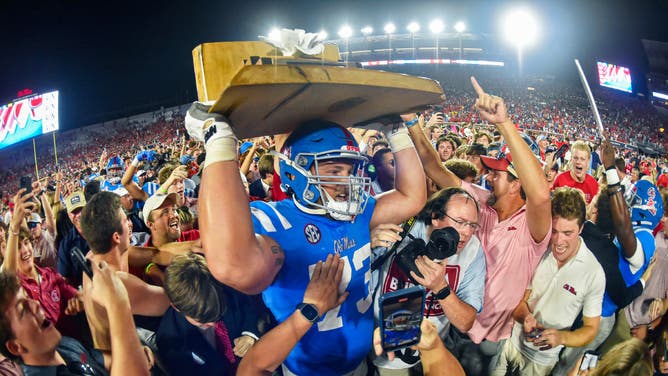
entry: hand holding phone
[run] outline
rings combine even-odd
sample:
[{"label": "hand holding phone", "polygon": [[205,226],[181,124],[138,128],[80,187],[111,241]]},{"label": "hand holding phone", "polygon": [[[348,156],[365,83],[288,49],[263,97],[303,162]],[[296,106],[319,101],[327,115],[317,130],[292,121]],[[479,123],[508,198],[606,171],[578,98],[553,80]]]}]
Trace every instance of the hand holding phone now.
[{"label": "hand holding phone", "polygon": [[425,301],[425,289],[421,286],[416,286],[409,288],[400,290],[382,295],[380,299],[380,324],[381,346],[384,351],[394,351],[415,345],[420,342],[421,334],[420,327],[423,317]]},{"label": "hand holding phone", "polygon": [[24,195],[28,194],[32,192],[32,180],[31,176],[27,175],[20,178],[19,190],[20,189],[25,189]]},{"label": "hand holding phone", "polygon": [[81,266],[83,270],[88,276],[92,281],[93,277],[93,271],[91,265],[90,260],[85,258],[82,252],[79,248],[75,246],[71,249],[70,254],[71,252],[71,256],[75,261],[75,262]]},{"label": "hand holding phone", "polygon": [[581,364],[579,369],[582,371],[595,368],[597,365],[599,356],[598,352],[597,352],[593,350],[587,350],[583,356]]}]

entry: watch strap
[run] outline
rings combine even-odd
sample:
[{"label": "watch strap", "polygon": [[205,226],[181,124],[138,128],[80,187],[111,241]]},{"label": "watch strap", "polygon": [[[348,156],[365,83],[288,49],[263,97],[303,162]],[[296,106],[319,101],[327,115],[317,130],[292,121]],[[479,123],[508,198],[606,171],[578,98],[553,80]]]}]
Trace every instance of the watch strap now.
[{"label": "watch strap", "polygon": [[435,298],[439,300],[445,299],[446,298],[451,294],[451,290],[449,285],[448,285],[436,293],[434,295]]}]

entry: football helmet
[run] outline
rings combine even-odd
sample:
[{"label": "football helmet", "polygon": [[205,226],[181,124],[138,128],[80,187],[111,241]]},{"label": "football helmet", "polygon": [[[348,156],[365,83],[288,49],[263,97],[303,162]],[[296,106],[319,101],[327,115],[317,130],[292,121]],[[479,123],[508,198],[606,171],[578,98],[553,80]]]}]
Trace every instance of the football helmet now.
[{"label": "football helmet", "polygon": [[664,211],[662,198],[660,192],[656,186],[650,182],[645,180],[638,180],[630,191],[625,194],[625,199],[631,211],[631,220],[633,226],[639,226],[648,228],[653,230],[657,226],[661,219]]},{"label": "football helmet", "polygon": [[[368,162],[367,157],[360,153],[359,146],[351,133],[344,128],[334,123],[323,121],[311,121],[300,126],[287,139],[280,154],[275,153],[280,160],[279,167],[282,190],[292,197],[294,201],[301,210],[315,214],[328,214],[333,218],[339,220],[351,220],[363,212],[370,196],[371,179],[364,176],[365,167]],[[352,163],[352,171],[349,177],[320,175],[319,162],[337,160],[348,163]],[[347,189],[347,201],[337,201],[333,198],[323,189],[323,185],[344,185]]]},{"label": "football helmet", "polygon": [[123,160],[118,156],[112,156],[108,161],[106,168],[107,173],[106,180],[110,181],[113,184],[118,184],[121,179],[124,165],[123,164]]}]

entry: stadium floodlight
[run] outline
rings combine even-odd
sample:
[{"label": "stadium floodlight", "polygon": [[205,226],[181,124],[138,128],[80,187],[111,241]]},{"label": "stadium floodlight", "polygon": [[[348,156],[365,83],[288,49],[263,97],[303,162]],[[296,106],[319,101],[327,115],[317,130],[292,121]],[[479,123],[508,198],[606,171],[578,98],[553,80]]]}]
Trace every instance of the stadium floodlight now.
[{"label": "stadium floodlight", "polygon": [[280,40],[281,36],[281,32],[279,28],[278,28],[275,27],[271,29],[268,35],[268,38],[271,40]]},{"label": "stadium floodlight", "polygon": [[352,29],[348,25],[344,25],[339,29],[338,34],[341,38],[346,39],[350,38],[351,37],[353,33]]},{"label": "stadium floodlight", "polygon": [[317,41],[323,41],[327,39],[328,35],[328,34],[323,28],[318,34]]},{"label": "stadium floodlight", "polygon": [[466,30],[466,26],[463,21],[458,21],[454,26],[454,27],[457,32],[457,33],[461,33],[465,31]]},{"label": "stadium floodlight", "polygon": [[396,26],[392,23],[390,22],[384,26],[384,30],[386,34],[393,34],[396,30]]},{"label": "stadium floodlight", "polygon": [[444,30],[445,26],[441,20],[439,19],[435,19],[429,24],[429,28],[432,33],[437,34],[441,33]]},{"label": "stadium floodlight", "polygon": [[371,34],[372,32],[373,34],[373,28],[370,26],[366,26],[361,29],[362,34],[366,36]]},{"label": "stadium floodlight", "polygon": [[518,48],[521,49],[526,46],[531,45],[537,39],[538,27],[536,17],[527,10],[525,9],[516,9],[507,14],[503,22],[504,28],[504,34],[507,40]]},{"label": "stadium floodlight", "polygon": [[412,34],[417,33],[420,29],[420,25],[416,22],[410,22],[407,26],[407,30]]}]

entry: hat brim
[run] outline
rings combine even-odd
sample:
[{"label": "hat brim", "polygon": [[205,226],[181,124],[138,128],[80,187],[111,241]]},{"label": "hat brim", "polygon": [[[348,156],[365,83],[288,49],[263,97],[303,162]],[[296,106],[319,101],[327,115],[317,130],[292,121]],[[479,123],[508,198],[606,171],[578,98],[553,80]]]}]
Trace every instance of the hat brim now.
[{"label": "hat brim", "polygon": [[505,171],[517,178],[517,173],[513,166],[509,163],[507,159],[503,158],[504,159],[499,159],[487,156],[480,156],[481,162],[486,168],[490,170],[501,171]]}]

